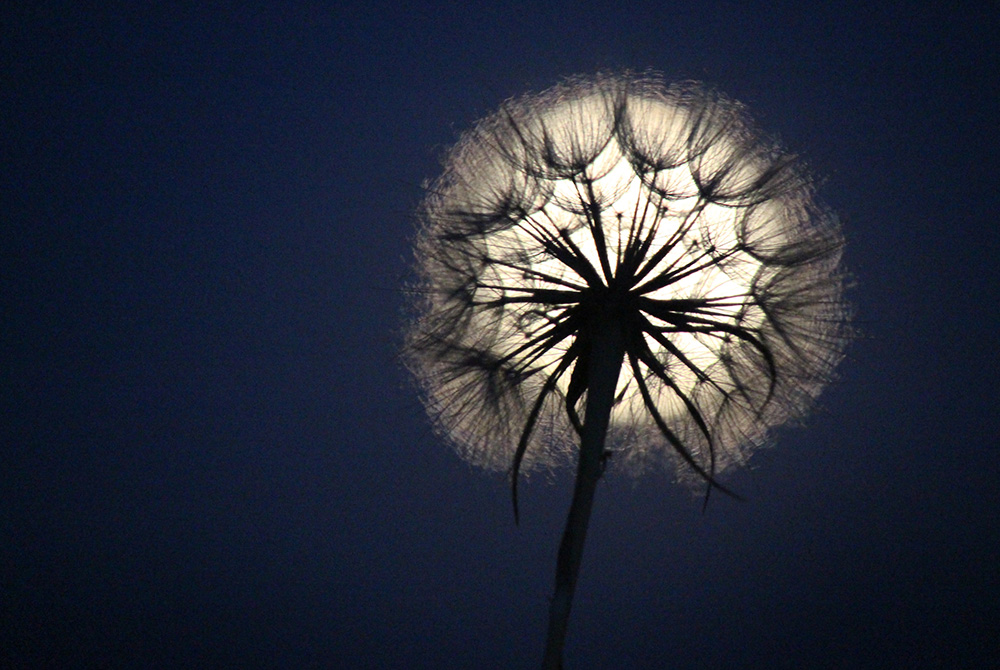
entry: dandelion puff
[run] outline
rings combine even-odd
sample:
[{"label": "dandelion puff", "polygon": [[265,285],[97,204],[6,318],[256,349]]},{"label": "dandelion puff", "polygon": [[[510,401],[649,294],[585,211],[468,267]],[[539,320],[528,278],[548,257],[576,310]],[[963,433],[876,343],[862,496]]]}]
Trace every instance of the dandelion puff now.
[{"label": "dandelion puff", "polygon": [[635,474],[655,469],[707,487],[729,493],[719,475],[746,460],[775,427],[804,417],[830,379],[849,338],[841,256],[843,241],[836,218],[816,200],[812,180],[799,161],[757,130],[739,104],[695,82],[669,86],[652,76],[606,74],[570,79],[545,92],[512,99],[465,134],[445,157],[443,174],[427,188],[415,245],[414,317],[407,334],[405,354],[435,428],[469,463],[510,473],[516,520],[518,478],[531,471],[575,464],[578,478],[559,554],[544,667],[558,668],[594,492],[610,453],[617,469]]}]

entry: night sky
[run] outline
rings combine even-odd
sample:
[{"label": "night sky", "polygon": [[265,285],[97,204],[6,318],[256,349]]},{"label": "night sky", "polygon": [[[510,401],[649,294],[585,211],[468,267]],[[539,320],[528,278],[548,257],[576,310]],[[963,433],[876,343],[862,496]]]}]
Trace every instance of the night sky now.
[{"label": "night sky", "polygon": [[714,496],[708,505],[664,476],[634,480],[610,469],[599,488],[566,648],[566,668],[1000,668],[1000,367],[998,129],[1000,10],[986,1],[948,10],[869,2],[818,10],[737,3],[453,4],[343,3],[187,8],[14,2],[0,10],[0,661],[1,667],[532,668],[540,664],[558,543],[570,498],[572,472],[533,476],[521,489],[521,524],[515,527],[506,478],[472,469],[434,435],[399,356],[415,209],[457,134],[512,95],[547,88],[566,75],[624,68],[707,82],[748,105],[751,114],[822,177],[820,195],[843,219],[858,337],[807,425],[777,431],[775,444],[727,479],[746,501]]}]

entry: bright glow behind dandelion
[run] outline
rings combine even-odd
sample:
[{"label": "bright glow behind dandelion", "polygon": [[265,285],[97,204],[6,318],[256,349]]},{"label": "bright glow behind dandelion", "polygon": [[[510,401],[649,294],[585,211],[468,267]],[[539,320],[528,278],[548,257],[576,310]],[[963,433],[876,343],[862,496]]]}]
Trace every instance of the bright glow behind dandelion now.
[{"label": "bright glow behind dandelion", "polygon": [[584,314],[600,292],[615,295],[613,312],[627,342],[609,426],[609,446],[616,448],[615,462],[636,473],[654,464],[711,479],[762,442],[769,428],[803,415],[829,378],[845,343],[845,316],[839,260],[842,241],[835,219],[814,201],[810,180],[798,163],[756,132],[739,105],[697,85],[664,86],[655,79],[605,76],[570,81],[544,93],[512,101],[461,138],[447,158],[445,172],[429,189],[417,242],[419,313],[408,339],[409,359],[436,425],[466,459],[485,468],[522,471],[565,463],[576,451],[579,416],[586,390],[572,382],[584,354],[580,345]]}]

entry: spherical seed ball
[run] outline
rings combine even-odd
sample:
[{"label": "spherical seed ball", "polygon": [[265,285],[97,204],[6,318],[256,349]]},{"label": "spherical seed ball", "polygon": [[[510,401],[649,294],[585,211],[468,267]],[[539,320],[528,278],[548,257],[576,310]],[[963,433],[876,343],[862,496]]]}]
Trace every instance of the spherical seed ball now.
[{"label": "spherical seed ball", "polygon": [[443,174],[428,186],[415,245],[416,277],[405,355],[436,429],[470,462],[488,469],[527,471],[573,461],[587,397],[582,369],[591,333],[600,328],[617,328],[626,344],[607,438],[618,466],[635,473],[654,467],[710,480],[764,442],[769,429],[804,416],[830,378],[849,337],[841,256],[843,240],[835,217],[816,201],[811,179],[800,163],[755,129],[740,105],[697,83],[667,86],[655,77],[608,74],[570,79],[547,91],[512,100],[464,134],[446,156]]}]

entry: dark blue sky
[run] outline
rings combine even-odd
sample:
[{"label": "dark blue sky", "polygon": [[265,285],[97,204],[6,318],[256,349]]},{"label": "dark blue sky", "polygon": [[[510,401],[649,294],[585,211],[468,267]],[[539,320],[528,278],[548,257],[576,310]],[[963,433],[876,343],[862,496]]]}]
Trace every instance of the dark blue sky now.
[{"label": "dark blue sky", "polygon": [[870,2],[820,9],[734,3],[635,3],[469,6],[367,2],[200,9],[25,3],[0,14],[0,667],[531,668],[539,665],[559,537],[569,499],[571,474],[534,478],[522,488],[521,526],[514,527],[505,479],[471,470],[434,437],[397,357],[414,209],[443,152],[462,129],[512,95],[549,86],[565,75],[609,68],[658,69],[669,79],[700,78],[746,103],[759,122],[825,177],[821,195],[843,218],[860,337],[807,427],[789,429],[731,480],[747,501],[715,497],[707,508],[662,477],[633,481],[610,472],[600,485],[567,645],[567,668],[978,668],[1000,663],[1000,454],[998,432],[1000,250],[997,118],[1000,12],[986,1],[949,10]]}]

